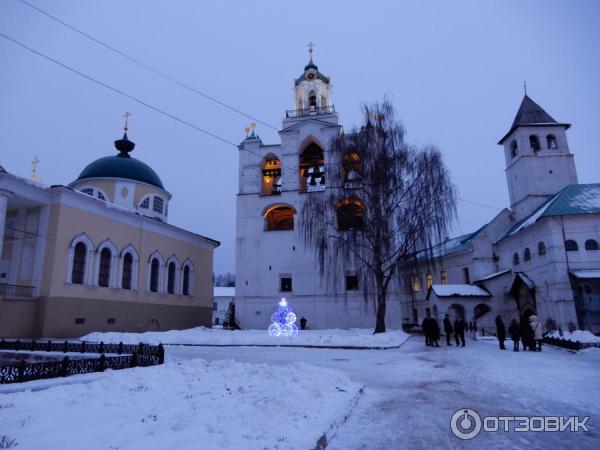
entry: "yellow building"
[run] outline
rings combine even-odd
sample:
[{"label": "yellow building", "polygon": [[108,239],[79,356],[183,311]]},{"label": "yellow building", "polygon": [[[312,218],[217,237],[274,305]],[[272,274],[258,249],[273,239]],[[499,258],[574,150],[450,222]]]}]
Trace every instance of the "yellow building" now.
[{"label": "yellow building", "polygon": [[0,337],[77,337],[93,331],[138,331],[180,329],[203,325],[210,326],[212,319],[212,275],[213,253],[219,242],[168,224],[168,206],[171,196],[154,170],[130,155],[135,145],[126,135],[114,142],[119,154],[98,159],[87,166],[76,180],[67,186],[57,185],[49,187],[14,175],[0,167]]}]

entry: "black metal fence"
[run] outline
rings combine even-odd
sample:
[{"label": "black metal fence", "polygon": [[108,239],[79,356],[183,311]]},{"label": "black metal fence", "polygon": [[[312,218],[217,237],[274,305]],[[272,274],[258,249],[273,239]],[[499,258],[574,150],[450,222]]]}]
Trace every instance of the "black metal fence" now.
[{"label": "black metal fence", "polygon": [[142,367],[164,364],[164,349],[162,345],[154,346],[141,343],[137,345],[112,344],[79,342],[27,341],[12,341],[0,340],[0,350],[59,352],[66,353],[96,353],[100,356],[96,358],[70,358],[66,356],[59,361],[28,363],[24,360],[15,365],[0,366],[0,384],[15,383],[40,379],[53,378],[85,373],[102,372],[107,369],[116,370],[135,367]]},{"label": "black metal fence", "polygon": [[593,347],[597,347],[600,348],[600,343],[582,343],[578,341],[571,341],[566,339],[547,336],[543,338],[543,343],[571,350],[579,351],[580,350]]},{"label": "black metal fence", "polygon": [[0,297],[9,298],[32,298],[35,287],[34,286],[16,285],[0,283]]}]

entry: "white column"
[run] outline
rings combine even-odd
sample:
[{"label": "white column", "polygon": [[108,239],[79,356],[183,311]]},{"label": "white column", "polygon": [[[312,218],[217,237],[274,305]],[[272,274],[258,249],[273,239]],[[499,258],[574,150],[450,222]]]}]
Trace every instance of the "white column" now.
[{"label": "white column", "polygon": [[5,230],[6,216],[7,208],[7,204],[8,200],[6,196],[0,190],[0,260],[2,259],[3,245]]}]

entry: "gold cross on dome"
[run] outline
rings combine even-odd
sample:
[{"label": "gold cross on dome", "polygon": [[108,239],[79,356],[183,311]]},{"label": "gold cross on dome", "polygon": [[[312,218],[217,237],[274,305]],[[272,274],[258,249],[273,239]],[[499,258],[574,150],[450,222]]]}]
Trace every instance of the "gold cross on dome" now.
[{"label": "gold cross on dome", "polygon": [[307,46],[309,49],[309,54],[310,62],[312,62],[312,58],[313,48],[316,44],[315,44],[311,41],[310,40]]},{"label": "gold cross on dome", "polygon": [[123,116],[125,119],[124,131],[127,132],[128,130],[128,119],[132,114],[128,112],[125,112],[123,115]]},{"label": "gold cross on dome", "polygon": [[31,162],[32,168],[32,172],[36,172],[37,166],[40,162],[40,161],[36,155],[33,160]]}]

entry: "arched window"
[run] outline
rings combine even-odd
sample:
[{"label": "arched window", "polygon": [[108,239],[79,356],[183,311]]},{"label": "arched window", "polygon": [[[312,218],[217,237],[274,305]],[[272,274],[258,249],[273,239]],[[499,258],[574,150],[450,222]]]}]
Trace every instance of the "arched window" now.
[{"label": "arched window", "polygon": [[75,245],[74,252],[72,270],[71,282],[74,284],[83,284],[84,282],[86,265],[87,253],[87,246],[82,242],[80,242]]},{"label": "arched window", "polygon": [[538,252],[539,256],[542,256],[546,254],[546,248],[544,242],[539,242],[538,245]]},{"label": "arched window", "polygon": [[317,97],[315,92],[313,91],[312,90],[309,94],[308,98],[309,108],[316,108],[317,106]]},{"label": "arched window", "polygon": [[176,271],[176,265],[173,261],[168,264],[167,292],[170,294],[174,294],[175,293]]},{"label": "arched window", "polygon": [[574,240],[566,240],[565,243],[565,250],[568,251],[578,251],[578,245],[576,241]]},{"label": "arched window", "polygon": [[587,239],[585,243],[585,250],[593,251],[598,250],[599,250],[599,245],[597,241],[593,239]]},{"label": "arched window", "polygon": [[344,188],[355,188],[360,187],[362,179],[362,168],[360,155],[355,151],[349,151],[343,156],[342,165],[343,163],[343,168]]},{"label": "arched window", "polygon": [[98,285],[102,287],[109,287],[110,279],[111,266],[112,254],[109,248],[106,247],[101,250],[100,257],[99,271],[98,280]]},{"label": "arched window", "polygon": [[132,288],[133,259],[132,254],[128,252],[124,255],[123,260],[123,267],[122,274],[121,287],[128,290]]},{"label": "arched window", "polygon": [[518,253],[516,251],[513,256],[513,265],[519,265],[520,263],[520,258]]},{"label": "arched window", "polygon": [[262,166],[262,182],[261,195],[279,195],[282,189],[281,172],[281,164],[279,159],[274,155],[269,155],[264,158]]},{"label": "arched window", "polygon": [[356,230],[363,230],[363,216],[364,208],[361,202],[357,200],[346,200],[339,203],[336,209],[338,231]]},{"label": "arched window", "polygon": [[99,199],[102,200],[107,200],[108,198],[107,194],[103,191],[100,189],[94,187],[88,186],[87,186],[80,189],[80,192]]},{"label": "arched window", "polygon": [[539,151],[541,147],[540,148],[540,144],[539,139],[537,135],[530,135],[529,138],[530,146],[533,151]]},{"label": "arched window", "polygon": [[289,206],[276,206],[267,210],[265,214],[266,227],[265,231],[279,231],[294,230],[294,215],[296,214],[296,210]]},{"label": "arched window", "polygon": [[323,151],[321,147],[313,142],[306,147],[300,156],[300,192],[308,192],[321,191],[325,189],[325,169]]},{"label": "arched window", "polygon": [[190,293],[190,266],[186,265],[183,270],[183,282],[182,291],[183,295],[189,295]]},{"label": "arched window", "polygon": [[510,144],[511,156],[513,158],[517,156],[518,154],[518,145],[516,141],[517,140],[512,140]]},{"label": "arched window", "polygon": [[557,149],[557,141],[555,136],[551,134],[550,134],[546,136],[547,144],[547,148],[550,149]]},{"label": "arched window", "polygon": [[531,259],[531,252],[529,248],[525,248],[524,253],[524,261],[530,261]]},{"label": "arched window", "polygon": [[149,287],[151,292],[158,292],[159,286],[159,277],[160,263],[157,258],[153,258],[151,262],[150,275],[150,285]]},{"label": "arched window", "polygon": [[139,206],[140,209],[149,209],[150,205],[150,195],[142,200]]}]

